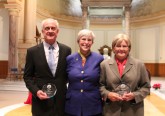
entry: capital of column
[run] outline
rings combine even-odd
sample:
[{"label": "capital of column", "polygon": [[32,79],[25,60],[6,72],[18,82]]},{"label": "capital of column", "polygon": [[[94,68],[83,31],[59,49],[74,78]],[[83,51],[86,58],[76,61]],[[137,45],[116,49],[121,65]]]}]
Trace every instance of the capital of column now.
[{"label": "capital of column", "polygon": [[21,11],[21,5],[16,3],[13,3],[9,4],[5,4],[5,8],[9,10],[9,15],[18,16],[20,11]]},{"label": "capital of column", "polygon": [[130,6],[126,6],[125,9],[125,11],[130,11],[131,7]]},{"label": "capital of column", "polygon": [[83,12],[87,12],[88,8],[89,7],[84,5],[82,6],[81,7]]}]

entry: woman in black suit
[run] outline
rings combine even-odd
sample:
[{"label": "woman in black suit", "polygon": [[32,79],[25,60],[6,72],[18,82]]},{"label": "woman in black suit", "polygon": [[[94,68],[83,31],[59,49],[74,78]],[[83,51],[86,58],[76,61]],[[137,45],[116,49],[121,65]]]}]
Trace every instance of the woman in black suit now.
[{"label": "woman in black suit", "polygon": [[[30,48],[27,51],[26,61],[24,75],[24,80],[27,87],[32,94],[33,95],[32,100],[32,115],[35,116],[63,116],[64,114],[65,95],[66,93],[66,82],[67,78],[66,67],[66,57],[71,54],[71,48],[63,44],[57,42],[56,40],[59,30],[59,25],[57,20],[51,19],[47,19],[42,21],[42,33],[44,37],[44,41],[40,44]],[[46,93],[42,90],[43,86],[48,84],[49,83],[56,85],[57,91],[54,97],[49,98]],[[53,46],[53,54],[54,58],[53,63],[53,69],[49,68],[48,62],[50,50],[49,51],[49,46]]]}]

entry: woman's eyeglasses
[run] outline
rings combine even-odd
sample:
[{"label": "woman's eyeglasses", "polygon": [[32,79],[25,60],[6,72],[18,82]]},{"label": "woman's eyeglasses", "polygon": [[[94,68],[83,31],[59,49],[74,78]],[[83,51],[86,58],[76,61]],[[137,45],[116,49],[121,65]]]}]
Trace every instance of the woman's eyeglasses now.
[{"label": "woman's eyeglasses", "polygon": [[124,46],[119,45],[115,46],[117,48],[124,48],[125,49],[129,47],[125,45],[122,45]]}]

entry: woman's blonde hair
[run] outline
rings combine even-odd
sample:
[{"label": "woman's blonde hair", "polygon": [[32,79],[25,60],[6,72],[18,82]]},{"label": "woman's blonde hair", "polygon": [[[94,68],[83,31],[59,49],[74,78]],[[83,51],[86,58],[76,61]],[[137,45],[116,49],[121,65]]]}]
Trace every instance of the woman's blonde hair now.
[{"label": "woman's blonde hair", "polygon": [[121,44],[122,41],[125,41],[127,44],[129,48],[129,52],[131,49],[131,42],[128,35],[122,33],[120,34],[119,34],[115,36],[113,41],[112,42],[112,48],[113,50],[115,46]]}]

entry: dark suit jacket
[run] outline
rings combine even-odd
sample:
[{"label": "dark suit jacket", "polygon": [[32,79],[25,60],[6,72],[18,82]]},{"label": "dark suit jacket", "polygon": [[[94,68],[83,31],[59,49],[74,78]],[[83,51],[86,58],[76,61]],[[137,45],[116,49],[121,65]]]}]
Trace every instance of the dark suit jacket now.
[{"label": "dark suit jacket", "polygon": [[[58,61],[56,73],[54,77],[53,76],[47,62],[43,45],[43,43],[28,49],[27,52],[25,68],[24,73],[24,80],[26,85],[29,90],[33,95],[32,100],[32,114],[36,116],[63,116],[64,110],[65,99],[66,89],[67,74],[66,71],[66,58],[70,53],[71,55],[71,49],[65,45],[58,43],[59,47],[59,59]],[[37,91],[42,89],[42,86],[45,84],[50,83],[50,82],[55,84],[57,88],[57,92],[55,96],[53,98],[45,100],[40,100],[36,95]]]}]

